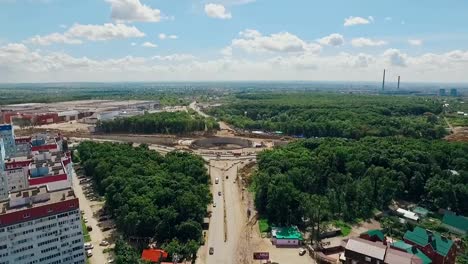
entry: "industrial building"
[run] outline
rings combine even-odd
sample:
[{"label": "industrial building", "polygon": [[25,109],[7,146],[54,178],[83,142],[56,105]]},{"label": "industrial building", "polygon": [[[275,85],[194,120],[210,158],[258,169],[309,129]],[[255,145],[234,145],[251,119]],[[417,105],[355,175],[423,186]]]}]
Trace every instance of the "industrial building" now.
[{"label": "industrial building", "polygon": [[146,111],[152,111],[160,108],[160,101],[147,101],[133,100],[123,101],[101,100],[83,100],[81,101],[74,101],[60,102],[49,104],[41,103],[17,104],[2,106],[0,110],[3,122],[9,124],[15,124],[28,126],[35,125],[42,125],[79,120],[84,122],[93,124],[99,121],[109,120],[119,116],[130,116],[142,114]]}]

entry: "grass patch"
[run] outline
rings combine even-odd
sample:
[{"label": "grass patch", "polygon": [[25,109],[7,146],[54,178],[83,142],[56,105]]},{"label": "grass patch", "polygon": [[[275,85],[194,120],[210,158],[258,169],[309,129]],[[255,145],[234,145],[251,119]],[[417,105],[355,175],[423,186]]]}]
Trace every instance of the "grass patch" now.
[{"label": "grass patch", "polygon": [[89,232],[88,232],[86,224],[82,218],[81,220],[83,233],[84,237],[84,241],[87,242],[91,242],[91,238]]},{"label": "grass patch", "polygon": [[259,219],[259,228],[261,233],[269,232],[270,230],[270,226],[267,219]]},{"label": "grass patch", "polygon": [[342,233],[342,236],[348,236],[351,232],[351,226],[346,223],[345,222],[341,220],[336,220],[338,221],[334,221],[333,224],[334,226],[340,228]]}]

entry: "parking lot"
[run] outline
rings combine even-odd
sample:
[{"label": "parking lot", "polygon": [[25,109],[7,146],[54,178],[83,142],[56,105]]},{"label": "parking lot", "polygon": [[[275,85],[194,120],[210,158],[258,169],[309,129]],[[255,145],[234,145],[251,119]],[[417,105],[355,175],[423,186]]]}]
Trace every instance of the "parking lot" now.
[{"label": "parking lot", "polygon": [[[79,200],[83,218],[90,234],[91,240],[87,246],[91,250],[92,254],[89,258],[89,262],[92,264],[96,264],[113,263],[113,257],[107,253],[103,253],[104,249],[113,247],[112,241],[113,231],[115,227],[111,219],[102,212],[102,208],[104,204],[103,200],[97,195],[93,188],[92,183],[89,179],[81,175],[79,176],[74,172],[73,182],[75,193]],[[103,242],[103,241],[110,242],[108,243]]]}]

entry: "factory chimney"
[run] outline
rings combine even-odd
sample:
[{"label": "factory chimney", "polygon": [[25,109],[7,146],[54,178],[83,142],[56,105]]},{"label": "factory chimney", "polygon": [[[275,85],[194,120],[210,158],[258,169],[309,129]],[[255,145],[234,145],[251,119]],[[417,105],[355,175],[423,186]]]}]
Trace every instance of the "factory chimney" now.
[{"label": "factory chimney", "polygon": [[398,83],[397,88],[399,91],[400,85],[400,76],[398,76]]},{"label": "factory chimney", "polygon": [[382,90],[383,92],[385,88],[385,78],[386,70],[384,69],[383,75]]}]

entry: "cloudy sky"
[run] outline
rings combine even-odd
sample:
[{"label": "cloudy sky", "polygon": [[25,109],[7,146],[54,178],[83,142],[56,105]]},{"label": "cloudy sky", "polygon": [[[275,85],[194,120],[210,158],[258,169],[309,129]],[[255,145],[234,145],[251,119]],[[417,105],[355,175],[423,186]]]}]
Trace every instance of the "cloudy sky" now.
[{"label": "cloudy sky", "polygon": [[326,0],[75,0],[0,0],[0,82],[123,81],[251,80],[310,80],[377,81],[381,79],[382,70],[387,68],[389,79],[401,75],[403,80],[430,82],[468,82],[468,0]]}]

